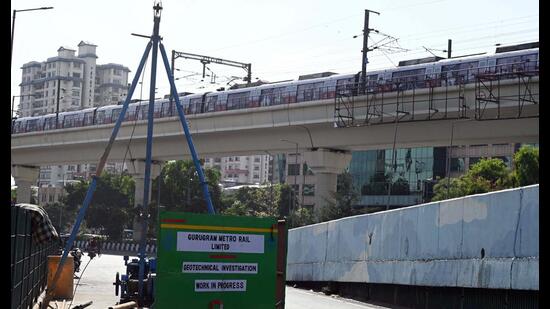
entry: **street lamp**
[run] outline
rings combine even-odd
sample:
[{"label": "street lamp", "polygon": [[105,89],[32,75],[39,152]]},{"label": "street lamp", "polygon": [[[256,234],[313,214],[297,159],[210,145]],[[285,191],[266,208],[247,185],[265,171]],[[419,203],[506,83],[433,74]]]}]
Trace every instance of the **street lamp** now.
[{"label": "street lamp", "polygon": [[13,51],[14,33],[16,14],[18,12],[32,11],[39,10],[44,10],[53,9],[53,7],[39,7],[41,8],[37,8],[18,10],[13,10],[13,14],[12,29],[11,37],[10,56],[10,69],[11,67],[12,57]]},{"label": "street lamp", "polygon": [[[298,166],[298,157],[297,158],[298,152],[298,144],[297,142],[284,139],[281,139],[281,141],[293,144],[295,144],[296,148],[295,155],[295,165]],[[295,172],[294,179],[294,188],[297,184],[297,175]],[[298,167],[298,173],[300,172],[300,168]],[[293,188],[292,193],[294,193],[294,189]],[[289,206],[289,210],[290,212],[290,208]],[[291,196],[294,197],[294,195]]]}]

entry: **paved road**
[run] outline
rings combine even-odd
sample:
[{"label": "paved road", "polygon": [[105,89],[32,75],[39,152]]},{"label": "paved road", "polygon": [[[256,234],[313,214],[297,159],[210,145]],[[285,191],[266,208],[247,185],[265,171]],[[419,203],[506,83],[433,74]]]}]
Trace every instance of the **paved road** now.
[{"label": "paved road", "polygon": [[[76,275],[81,275],[83,270],[84,272],[77,287],[78,279],[73,280],[76,288],[77,286],[75,297],[72,306],[85,303],[92,300],[94,305],[86,308],[92,308],[105,309],[115,304],[120,299],[114,293],[115,290],[112,284],[115,278],[116,272],[123,274],[125,273],[124,261],[122,256],[114,255],[103,255],[96,257],[90,261],[88,256],[83,257],[80,268],[81,272]],[[83,269],[88,262],[90,262],[85,270]]]},{"label": "paved road", "polygon": [[[73,302],[73,306],[93,300],[93,305],[87,308],[93,308],[104,309],[115,304],[119,299],[114,293],[114,287],[112,283],[114,280],[116,272],[125,273],[125,268],[122,256],[112,255],[104,255],[92,259],[84,273],[76,291],[75,298]],[[376,306],[336,297],[327,296],[323,294],[310,291],[287,287],[286,292],[286,309],[381,309],[386,307]],[[84,256],[82,261],[81,272],[90,260],[88,256]],[[75,286],[78,281],[79,280],[75,280]]]},{"label": "paved road", "polygon": [[286,291],[286,304],[285,309],[359,309],[383,309],[388,307],[377,306],[343,298],[331,296],[327,296],[322,293],[293,288],[287,286]]}]

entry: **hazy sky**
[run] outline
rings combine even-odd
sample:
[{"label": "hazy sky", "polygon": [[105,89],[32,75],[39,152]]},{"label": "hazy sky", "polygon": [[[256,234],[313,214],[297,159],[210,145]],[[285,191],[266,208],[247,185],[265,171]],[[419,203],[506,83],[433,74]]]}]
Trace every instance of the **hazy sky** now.
[{"label": "hazy sky", "polygon": [[[172,49],[244,62],[251,62],[253,77],[271,81],[294,79],[303,74],[327,71],[347,73],[360,71],[362,38],[353,36],[362,34],[364,9],[378,11],[382,15],[371,14],[370,27],[397,38],[398,46],[409,51],[375,51],[370,53],[368,69],[391,67],[400,60],[431,56],[422,46],[433,49],[436,55],[447,56],[439,50],[447,49],[447,39],[453,39],[453,55],[494,51],[495,43],[508,44],[538,40],[539,9],[537,0],[515,1],[432,0],[366,1],[351,0],[331,1],[291,1],[237,0],[225,1],[165,0],[160,29],[168,54]],[[18,95],[22,64],[31,61],[43,61],[56,55],[58,47],[65,46],[75,49],[82,39],[97,44],[98,64],[119,63],[131,68],[130,81],[133,76],[146,44],[147,39],[131,36],[130,33],[151,34],[153,24],[152,0],[95,0],[91,1],[69,0],[11,0],[12,9],[23,9],[53,5],[53,10],[17,13],[12,70],[12,95]],[[200,92],[225,85],[231,76],[245,77],[245,70],[212,64],[208,67],[218,75],[217,85],[211,85],[208,76],[203,83],[198,75],[178,80],[176,84],[179,91]],[[178,59],[175,67],[185,71],[176,73],[176,78],[202,71],[201,64],[195,61]],[[169,92],[161,61],[159,63],[157,84],[159,97]],[[369,41],[371,45],[385,37],[373,33]],[[143,98],[148,97],[148,80],[143,87]],[[139,99],[140,91],[138,86],[133,97]],[[147,67],[147,81],[150,67],[150,61]]]}]

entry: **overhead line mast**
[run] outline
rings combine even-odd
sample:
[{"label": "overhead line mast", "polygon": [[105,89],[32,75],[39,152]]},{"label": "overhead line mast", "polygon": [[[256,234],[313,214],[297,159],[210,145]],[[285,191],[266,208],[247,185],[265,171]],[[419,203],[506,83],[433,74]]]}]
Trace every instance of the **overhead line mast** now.
[{"label": "overhead line mast", "polygon": [[363,32],[363,40],[362,59],[362,63],[361,86],[361,93],[365,94],[366,90],[366,68],[368,61],[367,55],[368,51],[372,51],[368,47],[368,37],[371,30],[375,30],[369,28],[369,13],[371,12],[380,15],[380,13],[372,10],[365,9],[364,27]]}]

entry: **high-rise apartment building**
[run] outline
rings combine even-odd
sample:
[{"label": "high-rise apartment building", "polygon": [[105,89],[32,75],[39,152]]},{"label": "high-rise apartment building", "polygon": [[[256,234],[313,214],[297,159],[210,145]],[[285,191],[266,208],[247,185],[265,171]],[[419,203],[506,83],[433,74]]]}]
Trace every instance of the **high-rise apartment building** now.
[{"label": "high-rise apartment building", "polygon": [[271,159],[270,155],[255,155],[251,156],[235,156],[219,158],[209,158],[205,160],[205,167],[217,168],[221,174],[221,180],[223,184],[228,185],[257,184],[262,184],[270,181]]},{"label": "high-rise apartment building", "polygon": [[130,70],[123,65],[115,64],[97,65],[96,45],[82,41],[78,45],[78,55],[75,50],[65,47],[61,47],[57,50],[58,56],[49,58],[43,62],[32,61],[22,65],[22,81],[20,85],[20,92],[21,98],[19,106],[19,117],[42,115],[56,112],[59,99],[59,112],[78,110],[91,107],[115,104],[126,98],[128,87],[128,74]]},{"label": "high-rise apartment building", "polygon": [[[49,58],[42,62],[31,61],[22,66],[22,81],[20,85],[20,100],[18,117],[36,116],[52,113],[79,110],[92,107],[116,104],[126,98],[128,89],[128,74],[130,70],[123,65],[111,63],[100,65],[96,64],[97,57],[96,51],[97,45],[82,41],[78,45],[78,51],[65,47],[60,47],[57,51],[57,56]],[[84,165],[46,166],[41,168],[38,183],[38,201],[40,205],[57,201],[62,194],[64,185],[76,179],[88,178],[90,174],[95,172],[95,164],[82,164]],[[108,164],[107,170],[117,171],[121,170],[121,164]]]}]

